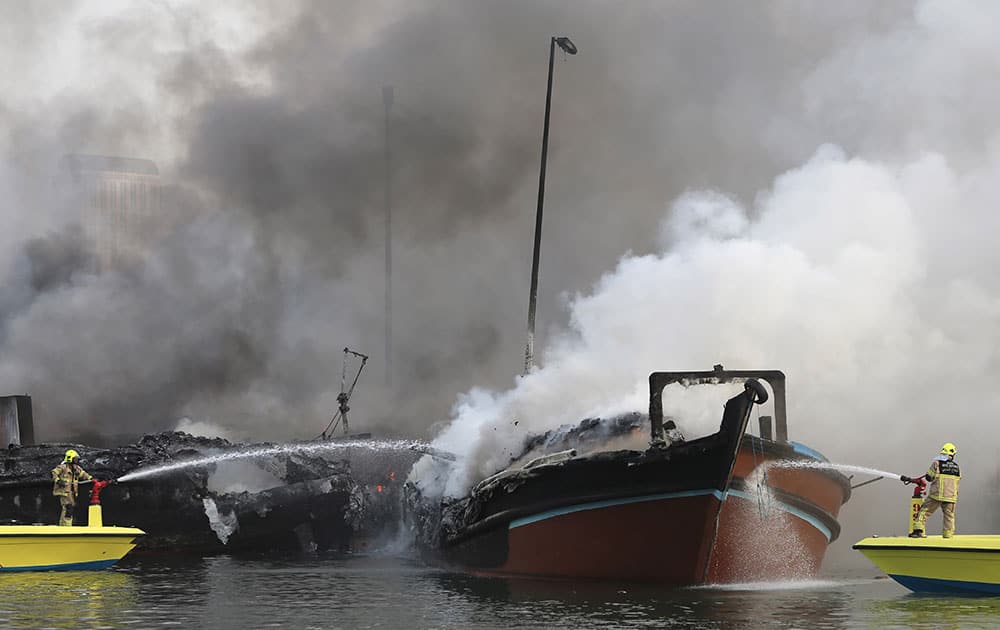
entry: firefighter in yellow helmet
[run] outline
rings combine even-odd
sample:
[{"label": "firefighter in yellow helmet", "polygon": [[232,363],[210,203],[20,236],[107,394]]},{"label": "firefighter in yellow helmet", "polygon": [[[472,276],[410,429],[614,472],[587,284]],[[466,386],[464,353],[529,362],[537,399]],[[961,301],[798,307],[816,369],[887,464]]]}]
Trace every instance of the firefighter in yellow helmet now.
[{"label": "firefighter in yellow helmet", "polygon": [[82,469],[79,463],[79,455],[74,449],[66,450],[64,461],[52,470],[52,474],[54,485],[52,494],[60,499],[61,513],[59,521],[59,526],[72,526],[75,501],[77,495],[79,482],[91,480],[92,476]]},{"label": "firefighter in yellow helmet", "polygon": [[[950,538],[954,535],[955,527],[955,514],[959,490],[960,474],[959,465],[955,462],[956,446],[950,442],[943,445],[939,455],[933,460],[927,473],[923,476],[930,484],[928,494],[924,500],[917,518],[918,524],[909,537],[922,538],[926,537],[926,519],[940,507],[943,515],[943,529],[942,534],[944,538]],[[905,483],[913,480],[903,475],[902,479]]]}]

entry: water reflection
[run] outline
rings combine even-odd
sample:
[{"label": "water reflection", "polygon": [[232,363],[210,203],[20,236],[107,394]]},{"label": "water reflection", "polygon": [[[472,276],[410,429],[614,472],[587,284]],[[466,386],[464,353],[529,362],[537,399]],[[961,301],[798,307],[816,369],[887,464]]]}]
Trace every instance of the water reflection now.
[{"label": "water reflection", "polygon": [[138,583],[134,577],[124,572],[114,571],[37,572],[0,573],[0,624],[4,627],[31,627],[76,628],[98,624],[109,618],[118,618],[118,610],[135,610],[138,602]]},{"label": "water reflection", "polygon": [[[483,616],[501,620],[512,611],[530,611],[533,624],[552,627],[574,627],[568,620],[582,621],[589,627],[620,627],[623,622],[634,627],[659,627],[666,619],[676,628],[770,628],[779,627],[846,628],[852,624],[851,598],[846,597],[835,582],[783,582],[689,589],[673,589],[653,585],[511,579],[478,578],[459,574],[440,573],[434,577],[441,588],[465,597],[476,604],[474,608],[479,613],[468,620],[472,626]],[[511,624],[502,627],[518,627],[517,619],[510,619]]]},{"label": "water reflection", "polygon": [[675,590],[649,585],[480,578],[432,569],[410,559],[380,556],[267,559],[222,557],[173,560],[161,557],[129,557],[113,570],[93,572],[0,574],[0,627],[107,628],[171,626],[198,628],[434,628],[451,629],[588,628],[653,627],[734,629],[779,628],[857,629],[864,628],[989,628],[1000,618],[1000,598],[915,597],[888,580],[844,580],[750,584]]},{"label": "water reflection", "polygon": [[889,627],[893,626],[917,629],[951,629],[960,630],[982,628],[996,628],[1000,622],[1000,597],[966,596],[939,596],[928,594],[915,594],[911,593],[900,597],[869,602],[867,609],[872,619],[882,626]]}]

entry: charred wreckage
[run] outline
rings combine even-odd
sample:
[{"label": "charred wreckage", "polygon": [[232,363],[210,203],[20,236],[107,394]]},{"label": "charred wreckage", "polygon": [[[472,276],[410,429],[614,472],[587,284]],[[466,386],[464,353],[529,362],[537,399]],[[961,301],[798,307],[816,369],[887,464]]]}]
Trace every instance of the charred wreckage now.
[{"label": "charred wreckage", "polygon": [[[368,357],[345,347],[339,408],[325,431],[314,441],[297,445],[241,444],[218,438],[197,437],[183,432],[165,432],[141,437],[133,444],[106,449],[67,443],[35,444],[31,400],[28,396],[0,396],[0,440],[8,447],[0,451],[0,524],[54,523],[61,509],[52,492],[51,470],[62,461],[67,448],[78,452],[83,466],[95,479],[116,480],[136,471],[199,460],[203,463],[182,465],[158,475],[137,478],[109,486],[101,494],[113,521],[142,529],[147,534],[139,540],[138,551],[188,551],[198,553],[282,551],[358,551],[377,546],[397,535],[402,478],[420,454],[406,450],[383,450],[377,453],[349,443],[371,437],[367,434],[348,435],[348,403]],[[86,522],[88,486],[81,485],[74,522]],[[348,388],[348,360],[362,359]],[[343,448],[317,449],[309,446],[340,443]],[[343,426],[343,437],[332,436],[338,426]]]},{"label": "charred wreckage", "polygon": [[[112,485],[101,492],[104,505],[116,523],[137,527],[147,532],[139,542],[139,551],[187,551],[199,553],[282,551],[360,551],[393,534],[400,494],[393,466],[408,467],[417,455],[411,452],[379,455],[377,464],[363,453],[348,450],[309,455],[292,451],[181,468],[168,473]],[[0,522],[7,524],[53,523],[61,510],[52,492],[51,469],[60,462],[69,447],[79,452],[83,467],[95,478],[113,480],[134,471],[188,460],[260,449],[264,444],[236,444],[220,438],[197,437],[181,432],[169,432],[145,436],[132,445],[104,449],[75,444],[10,445],[0,452]],[[86,522],[87,484],[83,484],[76,505],[76,523]]]}]

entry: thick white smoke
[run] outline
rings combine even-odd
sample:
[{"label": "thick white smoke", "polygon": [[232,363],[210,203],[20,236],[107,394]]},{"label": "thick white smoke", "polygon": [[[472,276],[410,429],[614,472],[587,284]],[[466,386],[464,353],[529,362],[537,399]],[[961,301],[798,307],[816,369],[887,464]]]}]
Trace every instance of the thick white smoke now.
[{"label": "thick white smoke", "polygon": [[[980,458],[990,449],[980,437],[1000,408],[993,386],[998,374],[995,351],[1000,321],[998,296],[972,274],[936,279],[931,272],[961,250],[939,246],[948,221],[974,222],[991,208],[979,201],[941,155],[928,155],[896,166],[851,157],[834,147],[824,146],[802,167],[780,176],[750,209],[715,192],[689,193],[678,199],[663,221],[661,253],[626,257],[588,293],[570,299],[570,331],[547,349],[542,367],[502,393],[472,391],[455,405],[453,422],[440,435],[434,446],[463,455],[443,491],[458,496],[478,480],[504,467],[528,435],[593,415],[625,410],[644,410],[648,400],[646,377],[654,370],[709,369],[717,362],[734,369],[782,369],[788,377],[790,437],[820,450],[836,461],[872,465],[913,474],[922,471],[943,440],[957,441],[970,478],[966,494],[980,493],[993,460]],[[905,492],[885,482],[882,489],[901,506],[869,518],[874,527],[904,522]],[[712,416],[709,424],[682,426],[689,434],[712,432],[721,416]],[[870,507],[873,489],[859,490],[853,501]],[[962,255],[997,257],[990,251],[968,251]]]}]

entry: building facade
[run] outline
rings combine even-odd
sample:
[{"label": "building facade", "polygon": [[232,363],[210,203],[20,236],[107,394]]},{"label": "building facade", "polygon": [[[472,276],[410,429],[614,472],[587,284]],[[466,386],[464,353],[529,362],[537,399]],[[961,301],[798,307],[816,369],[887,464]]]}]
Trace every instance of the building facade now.
[{"label": "building facade", "polygon": [[141,260],[158,235],[162,201],[162,189],[158,169],[151,160],[136,158],[81,154],[71,154],[63,157],[60,164],[60,178],[67,184],[73,205],[80,209],[80,221],[84,237],[93,250],[99,271],[121,268]]},{"label": "building facade", "polygon": [[11,396],[0,396],[0,447],[5,448],[11,446],[30,445],[34,444],[34,435],[31,397],[26,395],[15,395]]}]

